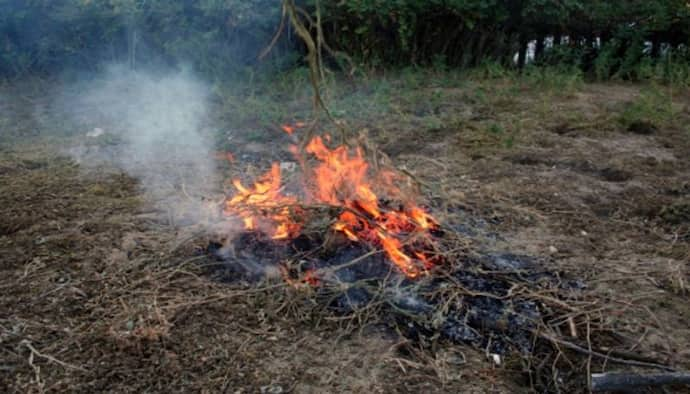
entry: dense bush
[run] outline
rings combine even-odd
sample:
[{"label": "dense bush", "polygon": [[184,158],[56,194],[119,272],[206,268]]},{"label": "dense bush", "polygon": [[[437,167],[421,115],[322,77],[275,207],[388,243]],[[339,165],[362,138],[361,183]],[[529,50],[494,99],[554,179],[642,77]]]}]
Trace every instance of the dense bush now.
[{"label": "dense bush", "polygon": [[[669,81],[687,81],[690,39],[690,4],[685,0],[342,0],[336,1],[298,0],[297,5],[315,21],[318,3],[326,40],[334,49],[350,54],[361,66],[378,67],[420,65],[472,67],[490,63],[519,68],[529,62],[539,65],[576,67],[588,74],[600,78],[644,79],[660,75]],[[222,78],[244,68],[257,65],[257,55],[270,41],[280,22],[281,0],[0,0],[0,74],[10,76],[30,72],[50,73],[72,69],[95,69],[105,62],[118,61],[140,66],[152,63],[188,64],[213,78]],[[264,65],[294,64],[303,48],[288,27]]]},{"label": "dense bush", "polygon": [[336,2],[321,2],[324,9],[324,22],[329,40],[342,49],[374,64],[431,64],[435,59],[442,58],[452,66],[475,66],[487,61],[522,67],[530,56],[536,63],[575,65],[588,72],[594,72],[600,77],[638,78],[639,65],[672,57],[677,61],[688,63],[687,50],[690,40],[690,4],[683,0],[517,0],[344,0]]},{"label": "dense bush", "polygon": [[[184,0],[178,1],[150,0],[0,0],[0,74],[14,75],[30,72],[48,73],[68,69],[95,69],[105,62],[128,62],[133,66],[144,66],[151,63],[186,63],[213,77],[219,77],[255,62],[258,52],[268,43],[276,28],[280,17],[280,7],[275,0]],[[285,59],[276,55],[286,51],[279,44],[272,59]]]}]

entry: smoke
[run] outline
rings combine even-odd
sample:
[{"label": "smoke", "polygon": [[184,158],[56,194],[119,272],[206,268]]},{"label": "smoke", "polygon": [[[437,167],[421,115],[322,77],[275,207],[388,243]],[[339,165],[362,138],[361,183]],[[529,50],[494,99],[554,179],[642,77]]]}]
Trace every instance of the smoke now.
[{"label": "smoke", "polygon": [[111,66],[101,75],[89,81],[66,87],[58,99],[62,108],[69,113],[81,136],[80,141],[69,153],[80,163],[88,167],[107,165],[116,167],[139,179],[146,196],[158,206],[177,218],[182,218],[186,223],[203,219],[203,211],[209,204],[203,200],[218,183],[218,178],[213,159],[213,142],[209,134],[209,86],[187,71],[158,72],[134,71],[122,66]]}]

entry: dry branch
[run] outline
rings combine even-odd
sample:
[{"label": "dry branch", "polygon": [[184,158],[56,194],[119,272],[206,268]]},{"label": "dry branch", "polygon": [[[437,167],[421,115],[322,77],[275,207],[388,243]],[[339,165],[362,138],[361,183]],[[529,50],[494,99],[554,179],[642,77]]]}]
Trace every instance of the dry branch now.
[{"label": "dry branch", "polygon": [[[307,61],[309,65],[309,75],[314,93],[314,110],[317,115],[319,107],[323,110],[329,120],[337,126],[341,134],[342,143],[345,144],[347,140],[347,135],[346,131],[342,125],[334,119],[330,111],[324,102],[320,90],[322,72],[321,68],[319,48],[321,47],[320,40],[318,33],[316,42],[300,18],[294,0],[284,0],[284,6],[286,9],[292,25],[295,29],[298,35],[307,47]],[[311,140],[316,123],[309,127],[300,144],[300,150],[303,151],[307,143]]]},{"label": "dry branch", "polygon": [[611,356],[594,350],[590,350],[571,342],[543,333],[536,333],[541,338],[547,340],[564,347],[582,354],[596,357],[611,362],[619,364],[640,367],[645,367],[666,370],[671,372],[675,371],[672,367],[665,365],[656,363],[625,359]]}]

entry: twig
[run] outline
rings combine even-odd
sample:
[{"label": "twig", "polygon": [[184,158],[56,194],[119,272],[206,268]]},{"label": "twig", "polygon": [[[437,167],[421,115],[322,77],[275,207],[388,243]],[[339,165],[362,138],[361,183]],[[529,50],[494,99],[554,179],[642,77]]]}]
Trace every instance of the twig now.
[{"label": "twig", "polygon": [[328,267],[317,270],[315,273],[319,276],[326,273],[332,273],[339,270],[355,265],[369,257],[383,252],[383,250],[374,249],[373,250],[353,259],[350,261],[339,265],[333,266]]},{"label": "twig", "polygon": [[183,307],[198,306],[226,300],[236,297],[256,293],[261,293],[270,290],[287,287],[287,283],[279,283],[274,285],[254,288],[252,288],[245,290],[233,291],[235,292],[219,295],[214,297],[210,297],[199,300],[192,301],[163,307],[162,309],[177,309]]},{"label": "twig", "polygon": [[281,20],[278,28],[274,36],[268,46],[262,51],[258,57],[259,60],[263,60],[270,52],[277,42],[282,33],[284,29],[286,16],[286,9],[284,4],[282,10]]},{"label": "twig", "polygon": [[582,354],[594,356],[605,360],[611,362],[623,365],[625,365],[661,369],[673,372],[676,370],[668,366],[656,363],[644,362],[613,357],[593,350],[589,350],[571,342],[566,341],[552,336],[545,333],[535,333],[539,337],[580,353]]},{"label": "twig", "polygon": [[302,8],[296,7],[297,12],[304,17],[307,22],[313,29],[316,25],[317,33],[319,34],[318,38],[323,48],[335,59],[342,58],[346,60],[350,66],[349,75],[353,76],[356,70],[356,66],[354,62],[350,56],[345,53],[341,51],[337,51],[330,47],[323,35],[323,30],[320,26],[320,22],[314,22],[309,13]]},{"label": "twig", "polygon": [[[330,121],[336,125],[340,131],[343,145],[347,142],[347,134],[345,129],[340,123],[335,120],[330,111],[323,101],[320,91],[320,77],[321,73],[319,63],[319,56],[317,46],[313,38],[299,18],[294,0],[284,0],[284,5],[291,22],[297,33],[307,47],[307,59],[309,66],[309,75],[314,93],[314,111],[316,115],[319,106],[322,109]],[[310,127],[305,134],[303,140],[300,144],[300,151],[303,151],[313,135],[313,127]]]},{"label": "twig", "polygon": [[25,339],[20,342],[20,344],[24,345],[30,350],[33,355],[43,358],[49,361],[60,365],[68,369],[72,369],[87,372],[87,370],[82,367],[73,365],[59,360],[54,357],[40,352],[32,345],[30,341]]}]

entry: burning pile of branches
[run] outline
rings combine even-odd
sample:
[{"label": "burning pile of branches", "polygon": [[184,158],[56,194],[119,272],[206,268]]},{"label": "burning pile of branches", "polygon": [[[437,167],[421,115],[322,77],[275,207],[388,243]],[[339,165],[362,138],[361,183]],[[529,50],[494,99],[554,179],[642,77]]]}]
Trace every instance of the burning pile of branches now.
[{"label": "burning pile of branches", "polygon": [[[363,149],[344,145],[330,149],[328,136],[311,138],[303,151],[295,145],[290,148],[302,170],[298,186],[283,183],[280,164],[276,163],[249,187],[236,178],[233,182],[235,191],[225,202],[223,210],[229,220],[239,220],[245,232],[209,246],[209,253],[222,262],[215,272],[225,281],[264,279],[267,271],[278,272],[287,288],[306,289],[317,305],[359,323],[372,319],[393,324],[408,337],[422,342],[439,336],[453,342],[467,343],[485,350],[497,360],[512,352],[522,355],[525,370],[534,373],[535,369],[547,368],[534,374],[535,385],[554,388],[565,372],[558,370],[564,359],[572,372],[574,364],[562,353],[567,350],[588,356],[588,360],[600,358],[632,365],[661,367],[653,362],[622,359],[593,349],[606,346],[611,336],[592,334],[608,332],[600,304],[581,296],[583,284],[544,269],[535,258],[482,250],[476,241],[435,219],[428,207],[417,203],[419,196],[407,177],[392,169],[369,165]],[[286,126],[285,131],[292,134],[296,127]],[[532,361],[538,358],[545,360],[537,366]],[[581,337],[587,331],[586,342]]]},{"label": "burning pile of branches", "polygon": [[[361,148],[350,149],[344,145],[330,150],[323,138],[316,136],[307,144],[305,151],[311,157],[303,157],[296,146],[290,147],[303,171],[303,188],[300,196],[286,194],[282,185],[280,164],[276,163],[252,187],[245,187],[238,178],[232,181],[237,193],[227,200],[224,211],[226,215],[240,217],[246,230],[258,230],[276,240],[296,239],[308,221],[307,207],[318,206],[340,211],[330,227],[353,243],[359,243],[383,250],[398,270],[411,279],[428,274],[433,268],[437,259],[437,247],[433,234],[440,229],[438,222],[425,210],[415,203],[413,194],[397,186],[403,183],[400,175],[391,170],[382,170],[372,173]],[[287,130],[293,130],[292,126],[283,126]]]}]

